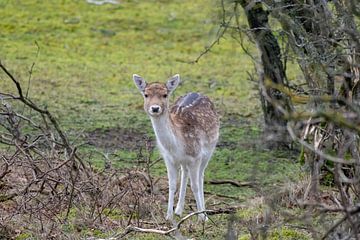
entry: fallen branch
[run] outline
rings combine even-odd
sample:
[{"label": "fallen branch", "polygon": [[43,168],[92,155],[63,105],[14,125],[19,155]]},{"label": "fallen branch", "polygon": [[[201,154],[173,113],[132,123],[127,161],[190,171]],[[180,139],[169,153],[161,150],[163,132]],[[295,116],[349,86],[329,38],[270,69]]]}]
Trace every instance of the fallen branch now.
[{"label": "fallen branch", "polygon": [[210,181],[205,181],[206,184],[220,185],[221,184],[229,184],[233,186],[240,187],[244,187],[246,186],[251,187],[255,187],[253,186],[257,184],[254,182],[241,182],[233,180],[208,180]]},{"label": "fallen branch", "polygon": [[200,211],[191,213],[182,218],[176,225],[176,226],[168,230],[155,229],[151,228],[143,228],[132,226],[128,226],[125,231],[120,237],[120,239],[124,237],[126,235],[132,232],[149,233],[153,233],[163,235],[169,235],[174,232],[178,230],[180,230],[181,225],[187,220],[193,216],[205,213],[208,215],[227,214],[231,214],[236,212],[236,208],[225,208],[227,209],[208,210]]},{"label": "fallen branch", "polygon": [[215,193],[208,191],[204,191],[204,195],[205,194],[211,195],[223,198],[227,198],[237,200],[241,200],[239,197],[226,195],[217,193]]}]

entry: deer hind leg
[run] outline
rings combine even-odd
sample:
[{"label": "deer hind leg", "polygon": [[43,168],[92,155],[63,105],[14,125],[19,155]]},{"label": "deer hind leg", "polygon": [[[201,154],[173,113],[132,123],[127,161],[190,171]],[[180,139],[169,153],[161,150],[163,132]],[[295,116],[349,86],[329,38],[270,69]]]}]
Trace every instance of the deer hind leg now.
[{"label": "deer hind leg", "polygon": [[[197,207],[197,211],[203,211],[205,210],[203,205],[201,201],[202,193],[200,193],[200,187],[199,182],[200,174],[199,169],[200,171],[200,165],[194,165],[196,166],[192,166],[188,169],[190,177],[191,187],[193,193],[196,201]],[[198,215],[200,220],[204,220],[203,221],[207,219],[206,215],[202,213]]]},{"label": "deer hind leg", "polygon": [[179,197],[176,209],[175,210],[175,214],[181,216],[182,213],[184,208],[185,201],[186,191],[188,176],[188,171],[185,166],[181,166],[181,181],[180,188]]},{"label": "deer hind leg", "polygon": [[205,206],[204,193],[203,186],[204,188],[204,170],[205,172],[206,164],[204,167],[203,164],[200,165],[199,174],[199,188],[200,200],[201,208],[205,210]]},{"label": "deer hind leg", "polygon": [[176,191],[177,175],[177,166],[169,161],[166,161],[167,172],[168,176],[169,191],[168,202],[168,206],[166,218],[168,220],[172,220],[173,218],[173,212],[174,200],[174,196]]},{"label": "deer hind leg", "polygon": [[[200,199],[201,209],[206,210],[205,206],[204,191],[204,173],[210,159],[212,154],[211,153],[205,156],[204,156],[201,162],[199,169],[199,189]],[[208,217],[205,217],[205,221],[207,218]]]}]

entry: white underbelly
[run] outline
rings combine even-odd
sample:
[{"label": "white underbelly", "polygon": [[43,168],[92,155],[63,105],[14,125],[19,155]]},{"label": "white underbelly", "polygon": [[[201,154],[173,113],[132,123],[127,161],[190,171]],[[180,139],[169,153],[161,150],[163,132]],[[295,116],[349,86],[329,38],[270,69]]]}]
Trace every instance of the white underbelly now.
[{"label": "white underbelly", "polygon": [[203,159],[208,159],[207,155],[208,156],[212,154],[212,150],[211,150],[210,146],[203,146],[196,156],[193,156],[186,154],[185,147],[181,147],[169,146],[169,145],[165,148],[162,144],[158,142],[158,146],[159,150],[165,161],[169,161],[176,165],[186,166],[190,166],[194,164],[194,163],[202,160]]},{"label": "white underbelly", "polygon": [[196,161],[196,157],[190,156],[186,154],[185,149],[184,147],[177,147],[167,146],[167,148],[166,148],[160,143],[158,143],[159,150],[165,161],[169,161],[176,165],[186,165],[195,161]]}]

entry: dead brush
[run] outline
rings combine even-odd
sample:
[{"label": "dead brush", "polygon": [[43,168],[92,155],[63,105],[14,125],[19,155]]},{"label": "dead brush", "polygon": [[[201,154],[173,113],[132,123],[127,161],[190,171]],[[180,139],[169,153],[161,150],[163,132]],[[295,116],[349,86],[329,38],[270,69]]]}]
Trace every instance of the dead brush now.
[{"label": "dead brush", "polygon": [[306,198],[306,191],[308,184],[307,179],[301,179],[300,181],[294,182],[290,181],[284,184],[280,189],[274,196],[274,200],[279,206],[289,208],[298,207]]},{"label": "dead brush", "polygon": [[87,229],[98,229],[102,231],[108,231],[134,224],[138,226],[148,226],[147,222],[152,224],[162,222],[160,209],[163,201],[161,190],[154,193],[152,180],[148,173],[135,170],[119,170],[109,167],[102,170],[95,169],[81,157],[76,148],[69,141],[56,120],[49,111],[38,106],[24,95],[20,84],[4,65],[0,64],[1,68],[16,87],[18,93],[14,94],[0,92],[0,142],[1,146],[0,165],[0,238],[10,238],[25,234],[40,239],[72,237]]}]

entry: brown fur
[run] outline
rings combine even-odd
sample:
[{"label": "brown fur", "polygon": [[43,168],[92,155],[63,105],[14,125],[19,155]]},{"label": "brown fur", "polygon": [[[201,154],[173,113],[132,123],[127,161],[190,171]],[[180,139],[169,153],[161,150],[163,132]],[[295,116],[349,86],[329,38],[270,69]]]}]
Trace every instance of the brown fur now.
[{"label": "brown fur", "polygon": [[182,97],[178,98],[174,105],[171,107],[170,114],[170,118],[173,123],[177,128],[180,134],[179,135],[183,138],[184,142],[188,143],[186,147],[186,153],[192,156],[197,155],[196,149],[200,149],[200,137],[205,137],[208,142],[212,142],[217,141],[218,132],[219,124],[218,116],[214,108],[213,104],[208,97],[200,95],[200,98],[195,101],[191,106],[180,108],[178,104]]},{"label": "brown fur", "polygon": [[[200,149],[201,142],[200,138],[204,138],[210,143],[216,142],[218,137],[219,121],[218,116],[215,110],[214,105],[208,97],[201,95],[191,105],[182,107],[179,104],[184,96],[180,97],[176,100],[175,104],[170,107],[170,120],[174,126],[174,131],[183,139],[186,144],[186,153],[191,156],[195,156],[199,153],[195,150]],[[144,108],[146,112],[150,105],[156,104],[159,105],[163,109],[167,109],[167,95],[170,94],[165,84],[155,82],[147,84],[147,85],[144,91],[145,101]]]}]

